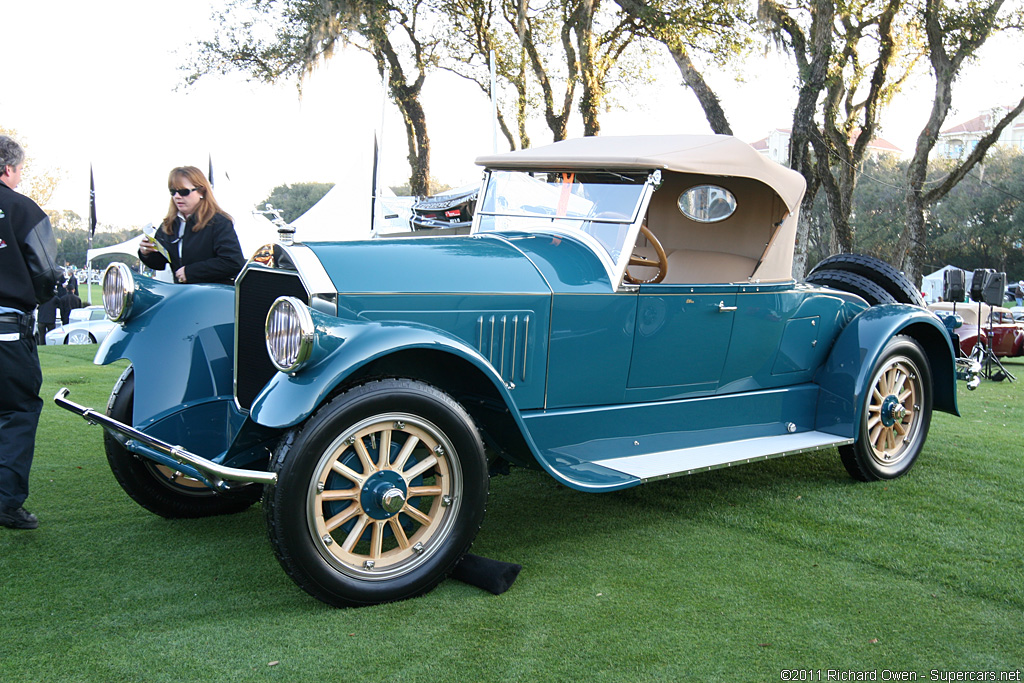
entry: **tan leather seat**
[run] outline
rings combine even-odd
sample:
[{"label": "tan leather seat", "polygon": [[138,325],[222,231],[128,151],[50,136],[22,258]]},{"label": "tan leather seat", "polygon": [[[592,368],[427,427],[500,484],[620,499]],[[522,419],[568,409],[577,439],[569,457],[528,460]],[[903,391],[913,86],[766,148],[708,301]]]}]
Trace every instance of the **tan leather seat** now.
[{"label": "tan leather seat", "polygon": [[[756,265],[756,260],[742,256],[726,253],[687,249],[676,249],[668,252],[668,271],[662,284],[699,284],[747,282]],[[628,272],[641,279],[651,278],[655,273],[655,268],[632,266]],[[658,260],[653,247],[637,247],[633,254],[643,256],[654,263]]]}]

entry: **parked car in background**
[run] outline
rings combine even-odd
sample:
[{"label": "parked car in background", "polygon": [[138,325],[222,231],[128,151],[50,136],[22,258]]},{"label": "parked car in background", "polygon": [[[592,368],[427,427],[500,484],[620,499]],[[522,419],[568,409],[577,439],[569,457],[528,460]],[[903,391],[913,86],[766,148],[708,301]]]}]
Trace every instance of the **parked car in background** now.
[{"label": "parked car in background", "polygon": [[433,195],[413,204],[411,222],[413,230],[467,228],[471,226],[478,194],[480,188],[479,184],[474,184]]},{"label": "parked car in background", "polygon": [[104,304],[117,325],[97,354],[96,363],[130,360],[103,414],[72,402],[64,388],[54,398],[59,405],[105,427],[107,458],[120,485],[139,505],[168,518],[234,513],[261,499],[272,546],[286,572],[304,591],[334,606],[357,606],[411,598],[437,586],[467,552],[485,516],[490,472],[510,465],[539,470],[569,488],[597,493],[790,454],[834,448],[851,476],[864,482],[905,475],[923,451],[933,410],[957,414],[954,353],[946,325],[916,302],[921,295],[892,268],[868,257],[830,258],[817,265],[819,284],[797,283],[790,274],[804,179],[731,136],[594,136],[476,160],[487,170],[470,235],[341,242],[285,242],[269,245],[243,268],[234,285],[171,285],[143,277],[116,263],[104,275]]},{"label": "parked car in background", "polygon": [[[963,318],[963,325],[956,331],[959,339],[960,353],[964,356],[971,356],[980,336],[982,343],[987,344],[990,337],[993,353],[999,357],[1016,357],[1024,355],[1024,322],[1016,319],[1011,310],[1001,307],[993,307],[983,303],[955,303],[955,312]],[[929,304],[928,308],[933,311],[954,311],[953,302],[937,302]],[[983,321],[979,328],[979,320]]]},{"label": "parked car in background", "polygon": [[79,269],[74,274],[76,280],[80,285],[89,283],[90,284],[100,284],[103,270]]},{"label": "parked car in background", "polygon": [[107,317],[103,306],[96,305],[72,310],[69,315],[70,319],[67,325],[57,327],[45,335],[45,345],[72,344],[90,344],[101,343],[116,325]]}]

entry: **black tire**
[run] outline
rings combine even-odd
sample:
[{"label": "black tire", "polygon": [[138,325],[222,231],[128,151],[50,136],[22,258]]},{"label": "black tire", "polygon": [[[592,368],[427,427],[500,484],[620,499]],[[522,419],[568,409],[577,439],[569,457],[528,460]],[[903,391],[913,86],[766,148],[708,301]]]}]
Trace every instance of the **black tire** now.
[{"label": "black tire", "polygon": [[[446,577],[471,546],[484,517],[488,487],[488,468],[480,435],[468,413],[448,395],[422,382],[404,379],[387,379],[357,386],[334,398],[282,441],[273,459],[278,483],[266,488],[263,504],[271,543],[284,570],[301,588],[322,601],[337,606],[361,606],[406,599],[426,593]],[[387,464],[377,459],[384,444],[390,453]]]},{"label": "black tire", "polygon": [[[262,486],[254,484],[223,493],[214,491],[198,481],[175,472],[169,468],[128,452],[116,438],[104,432],[104,444],[109,465],[118,483],[127,494],[142,507],[165,518],[194,518],[236,513],[246,509],[261,498]],[[130,365],[120,377],[111,394],[106,411],[106,415],[132,426],[134,390],[134,369]]]},{"label": "black tire", "polygon": [[805,280],[809,284],[828,287],[851,293],[861,297],[870,305],[890,304],[899,303],[887,291],[870,280],[860,275],[841,270],[824,270],[813,272]]},{"label": "black tire", "polygon": [[892,479],[903,475],[913,466],[924,445],[930,424],[932,409],[932,377],[928,360],[919,344],[910,337],[900,335],[890,339],[872,373],[871,380],[862,397],[862,414],[857,439],[854,444],[838,447],[843,464],[852,477],[861,481]]},{"label": "black tire", "polygon": [[870,280],[890,294],[896,303],[900,303],[925,307],[925,303],[918,289],[900,272],[890,264],[871,256],[860,254],[836,254],[825,259],[816,265],[811,274],[821,271],[836,270],[854,273]]}]

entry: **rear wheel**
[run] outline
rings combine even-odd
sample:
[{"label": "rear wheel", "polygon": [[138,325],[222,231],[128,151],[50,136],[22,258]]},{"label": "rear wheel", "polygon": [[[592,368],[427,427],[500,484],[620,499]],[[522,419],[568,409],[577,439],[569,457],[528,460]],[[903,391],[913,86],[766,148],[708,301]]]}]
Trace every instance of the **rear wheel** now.
[{"label": "rear wheel", "polygon": [[875,368],[862,400],[860,425],[857,439],[854,444],[840,447],[839,451],[845,468],[856,480],[867,481],[896,478],[906,473],[912,467],[924,445],[930,424],[932,408],[932,383],[929,363],[918,343],[908,336],[896,336],[888,342]]},{"label": "rear wheel", "polygon": [[[124,491],[143,508],[166,518],[193,518],[241,512],[260,499],[263,487],[253,484],[236,490],[220,493],[211,489],[201,482],[176,471],[130,453],[117,439],[105,432],[104,443],[109,465],[116,479]],[[113,389],[106,411],[107,415],[125,424],[132,425],[134,393],[134,368],[129,365]]]},{"label": "rear wheel", "polygon": [[811,276],[828,271],[839,271],[854,274],[869,280],[887,292],[896,302],[924,307],[924,302],[919,291],[906,277],[890,264],[871,256],[860,254],[835,254],[817,264],[806,281],[811,282]]},{"label": "rear wheel", "polygon": [[432,386],[412,380],[390,379],[357,386],[336,397],[285,439],[275,456],[278,483],[265,489],[264,508],[271,542],[284,569],[300,587],[324,602],[338,606],[359,606],[405,599],[423,594],[438,584],[467,552],[483,520],[488,487],[488,471],[482,443],[471,417],[450,397]]}]

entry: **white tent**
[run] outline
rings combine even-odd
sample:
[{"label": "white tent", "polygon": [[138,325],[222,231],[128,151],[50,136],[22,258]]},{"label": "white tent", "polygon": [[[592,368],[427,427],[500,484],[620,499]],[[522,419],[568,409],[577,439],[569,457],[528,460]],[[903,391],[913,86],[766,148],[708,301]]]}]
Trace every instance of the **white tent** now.
[{"label": "white tent", "polygon": [[248,259],[260,246],[277,241],[277,230],[271,221],[261,214],[255,213],[251,204],[241,198],[234,184],[226,174],[215,172],[214,193],[221,208],[231,216],[244,258]]},{"label": "white tent", "polygon": [[[942,268],[934,272],[922,277],[921,290],[926,303],[931,303],[937,301],[941,298],[943,293],[944,275],[946,271],[959,269],[954,266],[947,265]],[[965,292],[969,292],[971,287],[973,271],[965,271]]]},{"label": "white tent", "polygon": [[276,227],[266,216],[250,211],[243,214],[232,214],[234,225],[244,257],[248,260],[256,250],[264,245],[276,242],[278,238]]},{"label": "white tent", "polygon": [[338,241],[368,239],[372,236],[370,215],[371,183],[370,175],[368,171],[366,177],[361,180],[355,176],[338,183],[322,198],[303,214],[291,222],[295,229],[295,239],[301,241]]},{"label": "white tent", "polygon": [[313,206],[290,223],[296,228],[295,239],[299,241],[339,241],[369,239],[375,236],[375,230],[381,232],[408,231],[413,197],[397,197],[387,186],[379,188],[377,202],[373,201],[373,167],[371,149],[362,150],[354,149],[346,159],[341,175],[332,189]]},{"label": "white tent", "polygon": [[105,255],[114,254],[122,254],[137,258],[137,254],[140,243],[143,237],[141,233],[124,242],[106,247],[91,249],[87,250],[87,267],[89,267],[94,258]]},{"label": "white tent", "polygon": [[337,184],[312,207],[291,223],[296,228],[295,239],[302,241],[338,241],[370,239],[377,233],[402,232],[410,230],[409,220],[415,197],[398,197],[388,188],[384,188],[382,194],[373,205],[373,219],[371,224],[371,203],[370,184],[356,181],[354,185]]}]

